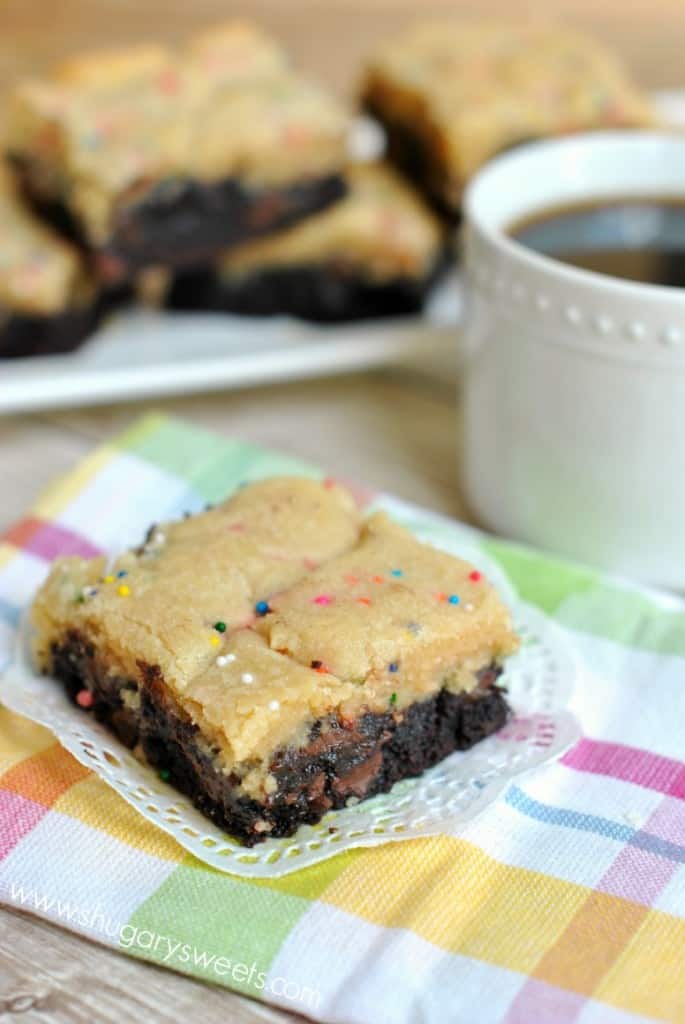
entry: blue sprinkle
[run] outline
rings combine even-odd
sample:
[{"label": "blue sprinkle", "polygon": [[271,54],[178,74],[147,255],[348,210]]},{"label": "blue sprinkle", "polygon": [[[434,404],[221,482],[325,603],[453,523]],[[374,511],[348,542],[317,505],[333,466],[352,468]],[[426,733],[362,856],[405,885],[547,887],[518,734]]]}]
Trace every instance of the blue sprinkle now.
[{"label": "blue sprinkle", "polygon": [[391,662],[388,667],[390,672],[393,673],[397,672],[399,668],[399,664],[395,662]]},{"label": "blue sprinkle", "polygon": [[270,610],[268,602],[262,600],[256,603],[255,608],[255,612],[260,616],[265,616]]},{"label": "blue sprinkle", "polygon": [[402,577],[403,575],[403,570],[399,569],[395,569],[391,570],[391,575],[395,577]]},{"label": "blue sprinkle", "polygon": [[120,578],[126,577],[128,575],[127,571],[123,570],[121,570],[117,572],[117,577]]},{"label": "blue sprinkle", "polygon": [[451,594],[448,598],[448,602],[453,605],[456,605],[460,603],[460,599],[458,595],[454,594]]}]

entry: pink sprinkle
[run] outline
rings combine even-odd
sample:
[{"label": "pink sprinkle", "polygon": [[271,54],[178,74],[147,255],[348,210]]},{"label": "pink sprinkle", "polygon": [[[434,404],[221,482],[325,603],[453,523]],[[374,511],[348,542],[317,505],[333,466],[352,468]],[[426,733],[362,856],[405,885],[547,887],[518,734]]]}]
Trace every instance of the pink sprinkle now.
[{"label": "pink sprinkle", "polygon": [[314,559],[304,557],[303,561],[304,567],[308,570],[312,571],[318,569],[318,564]]},{"label": "pink sprinkle", "polygon": [[335,485],[335,480],[330,477],[326,477],[323,482],[323,486],[327,489],[332,489]]},{"label": "pink sprinkle", "polygon": [[76,697],[76,701],[79,706],[85,709],[91,708],[94,702],[93,694],[85,688],[77,693]]},{"label": "pink sprinkle", "polygon": [[180,82],[179,78],[173,70],[164,70],[159,78],[159,87],[161,91],[169,95],[174,94],[179,91]]},{"label": "pink sprinkle", "polygon": [[240,522],[234,523],[229,525],[228,529],[233,532],[244,532],[245,528],[244,524]]},{"label": "pink sprinkle", "polygon": [[313,599],[313,603],[323,606],[331,604],[333,599],[330,595],[324,594],[320,594]]}]

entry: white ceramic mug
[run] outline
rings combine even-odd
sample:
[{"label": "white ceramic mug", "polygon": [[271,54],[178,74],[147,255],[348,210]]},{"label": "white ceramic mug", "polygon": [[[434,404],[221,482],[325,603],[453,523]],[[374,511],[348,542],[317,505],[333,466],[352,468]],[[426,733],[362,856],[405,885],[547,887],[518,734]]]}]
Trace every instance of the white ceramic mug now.
[{"label": "white ceramic mug", "polygon": [[655,133],[601,133],[530,145],[497,158],[477,175],[465,194],[466,356],[464,379],[465,492],[469,506],[483,524],[499,532],[650,583],[685,589],[685,289],[641,284],[584,271],[543,256],[507,237],[506,229],[521,218],[550,207],[606,196],[685,196],[685,137]]}]

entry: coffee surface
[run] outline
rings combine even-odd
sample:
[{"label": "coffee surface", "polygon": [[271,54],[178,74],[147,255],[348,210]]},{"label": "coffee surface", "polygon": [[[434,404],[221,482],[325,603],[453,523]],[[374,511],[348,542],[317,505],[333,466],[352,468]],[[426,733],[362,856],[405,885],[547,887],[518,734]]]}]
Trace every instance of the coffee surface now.
[{"label": "coffee surface", "polygon": [[511,224],[507,232],[516,241],[536,251],[573,266],[611,276],[644,283],[678,287],[685,285],[685,198],[667,197],[615,197],[547,209]]}]

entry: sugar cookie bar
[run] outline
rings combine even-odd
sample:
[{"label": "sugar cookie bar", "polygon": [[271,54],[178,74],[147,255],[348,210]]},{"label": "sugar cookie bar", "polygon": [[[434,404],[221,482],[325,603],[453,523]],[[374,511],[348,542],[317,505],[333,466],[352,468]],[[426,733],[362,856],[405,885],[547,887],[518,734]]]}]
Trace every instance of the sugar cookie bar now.
[{"label": "sugar cookie bar", "polygon": [[239,22],[200,36],[175,53],[153,45],[74,58],[47,79],[20,82],[10,97],[6,145],[35,199],[47,207],[61,207],[75,234],[99,255],[101,268],[111,279],[154,265],[188,266],[203,261],[222,248],[285,225],[332,202],[344,193],[341,172],[346,155],[347,117],[340,105],[317,85],[289,69],[281,48],[257,29]]},{"label": "sugar cookie bar", "polygon": [[33,604],[36,658],[42,670],[56,677],[76,703],[93,714],[158,769],[216,823],[251,846],[269,836],[291,835],[301,823],[318,821],[329,810],[389,789],[396,780],[418,774],[456,749],[465,749],[501,727],[508,712],[503,690],[496,685],[504,659],[518,647],[509,614],[492,585],[469,564],[421,543],[382,512],[363,520],[349,492],[329,481],[276,477],[248,486],[216,508],[185,520],[151,527],[143,544],[107,567],[103,559],[64,558],[56,563]]},{"label": "sugar cookie bar", "polygon": [[445,251],[445,234],[437,218],[408,184],[388,166],[381,164],[360,164],[351,166],[346,173],[347,196],[329,208],[285,230],[228,251],[209,268],[178,275],[170,291],[169,306],[182,309],[210,309],[258,316],[288,314],[315,321],[331,322],[405,314],[419,311],[442,263]]},{"label": "sugar cookie bar", "polygon": [[62,352],[77,347],[95,327],[102,308],[102,302],[98,300],[95,285],[76,247],[65,241],[37,218],[25,204],[17,183],[9,168],[0,163],[0,329],[0,358],[5,358]]},{"label": "sugar cookie bar", "polygon": [[614,55],[593,39],[559,26],[485,21],[446,21],[418,24],[386,42],[369,61],[362,86],[362,98],[366,108],[382,122],[387,132],[391,156],[444,210],[457,213],[465,182],[484,162],[496,154],[522,142],[565,133],[609,128],[650,126],[654,117],[646,98],[637,90]]}]

